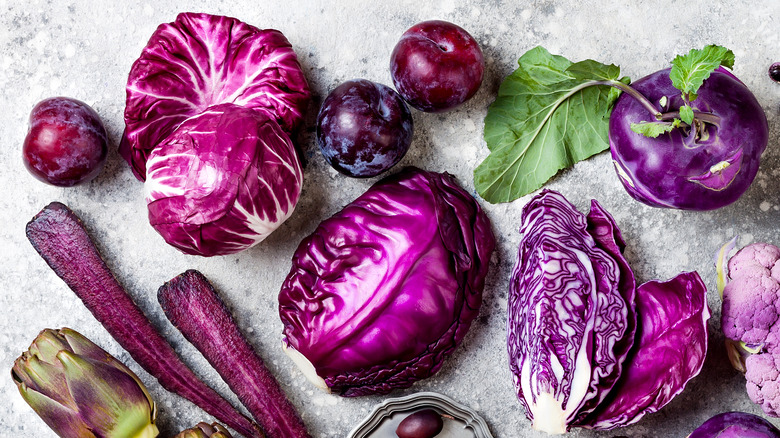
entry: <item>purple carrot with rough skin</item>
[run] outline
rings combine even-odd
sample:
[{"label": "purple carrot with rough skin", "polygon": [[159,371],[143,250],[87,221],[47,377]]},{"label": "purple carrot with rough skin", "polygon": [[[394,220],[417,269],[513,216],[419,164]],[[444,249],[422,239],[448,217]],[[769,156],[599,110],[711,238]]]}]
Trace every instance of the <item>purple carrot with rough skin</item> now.
[{"label": "purple carrot with rough skin", "polygon": [[26,234],[33,246],[54,271],[76,294],[95,317],[129,354],[166,389],[191,401],[245,437],[260,438],[265,436],[256,424],[236,410],[232,405],[204,383],[184,364],[168,342],[163,338],[116,279],[103,260],[79,218],[64,204],[54,202],[48,205],[27,224]]},{"label": "purple carrot with rough skin", "polygon": [[299,438],[310,437],[304,424],[272,374],[239,330],[230,313],[219,296],[203,274],[195,270],[189,270],[161,286],[158,292],[158,300],[168,318],[197,349],[203,354],[270,437]]}]

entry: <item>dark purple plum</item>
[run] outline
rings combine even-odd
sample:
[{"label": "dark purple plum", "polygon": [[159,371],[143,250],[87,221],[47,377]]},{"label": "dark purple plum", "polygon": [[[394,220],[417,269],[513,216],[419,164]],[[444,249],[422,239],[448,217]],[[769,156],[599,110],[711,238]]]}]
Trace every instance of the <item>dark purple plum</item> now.
[{"label": "dark purple plum", "polygon": [[42,181],[56,186],[69,187],[92,179],[97,176],[102,168],[107,156],[107,137],[105,128],[97,113],[84,102],[65,97],[54,97],[43,100],[34,107],[31,113],[29,130],[23,144],[23,159],[25,166],[33,176]]},{"label": "dark purple plum", "polygon": [[443,428],[443,420],[441,415],[433,409],[425,409],[413,413],[402,420],[399,424],[396,430],[396,435],[400,438],[432,438],[439,434]]},{"label": "dark purple plum", "polygon": [[401,96],[414,108],[427,112],[442,112],[455,108],[473,96],[478,90],[483,80],[484,66],[484,57],[478,44],[470,34],[457,25],[442,20],[431,20],[416,24],[404,33],[392,52],[390,66],[393,83]]},{"label": "dark purple plum", "polygon": [[389,169],[404,157],[411,143],[413,132],[413,123],[411,113],[401,97],[389,87],[363,79],[349,80],[335,88],[324,100],[317,119],[317,138],[321,151],[330,165],[343,174],[354,177],[373,177]]},{"label": "dark purple plum", "polygon": [[780,83],[780,62],[775,62],[777,63],[772,64],[769,69],[769,75],[771,79],[775,81]]}]

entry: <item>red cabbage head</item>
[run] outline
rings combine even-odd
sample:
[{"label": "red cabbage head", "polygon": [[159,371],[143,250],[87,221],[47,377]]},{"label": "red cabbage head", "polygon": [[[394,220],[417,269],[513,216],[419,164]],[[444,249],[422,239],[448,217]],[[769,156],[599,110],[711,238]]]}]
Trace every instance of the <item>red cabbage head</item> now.
[{"label": "red cabbage head", "polygon": [[314,232],[303,240],[294,254],[291,268],[279,295],[280,314],[284,327],[284,345],[287,352],[302,368],[307,376],[322,388],[343,396],[355,396],[387,393],[396,388],[404,388],[437,372],[465,336],[481,305],[484,283],[495,242],[489,220],[474,198],[459,186],[452,176],[409,168],[375,184],[364,194],[318,226]]}]

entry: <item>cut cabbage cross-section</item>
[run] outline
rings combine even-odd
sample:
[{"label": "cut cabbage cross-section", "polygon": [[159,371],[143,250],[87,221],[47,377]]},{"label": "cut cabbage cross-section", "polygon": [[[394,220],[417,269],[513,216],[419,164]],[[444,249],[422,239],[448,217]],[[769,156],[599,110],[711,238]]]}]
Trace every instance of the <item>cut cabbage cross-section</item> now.
[{"label": "cut cabbage cross-section", "polygon": [[632,270],[622,253],[625,243],[613,218],[594,200],[587,216],[581,213],[559,193],[545,189],[523,208],[519,254],[510,282],[508,303],[507,340],[509,363],[518,396],[534,428],[552,434],[566,433],[571,427],[610,429],[634,423],[646,414],[657,411],[683,390],[687,382],[700,372],[706,354],[708,310],[706,306],[706,288],[696,272],[682,273],[667,282],[650,281],[637,286]]}]

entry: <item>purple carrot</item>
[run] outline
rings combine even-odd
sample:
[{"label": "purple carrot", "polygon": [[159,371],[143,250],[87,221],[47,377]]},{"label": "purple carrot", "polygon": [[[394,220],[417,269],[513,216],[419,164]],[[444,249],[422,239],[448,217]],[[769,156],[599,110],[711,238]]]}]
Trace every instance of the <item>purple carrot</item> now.
[{"label": "purple carrot", "polygon": [[158,300],[168,318],[197,349],[203,354],[270,437],[298,438],[309,437],[306,427],[274,377],[252,347],[242,335],[226,306],[206,278],[197,270],[189,270],[161,286],[158,292]]},{"label": "purple carrot", "polygon": [[75,293],[95,317],[130,355],[166,389],[191,401],[219,420],[246,437],[263,437],[262,432],[255,423],[240,413],[227,401],[200,380],[181,360],[170,345],[158,332],[115,278],[103,260],[79,218],[64,204],[53,202],[47,206],[27,224],[26,234],[33,246],[54,271]]}]

